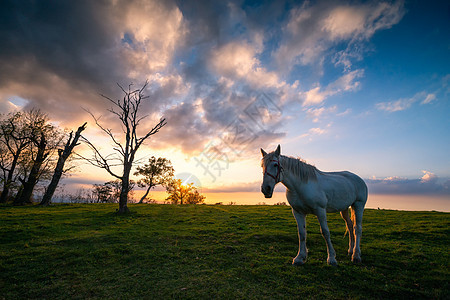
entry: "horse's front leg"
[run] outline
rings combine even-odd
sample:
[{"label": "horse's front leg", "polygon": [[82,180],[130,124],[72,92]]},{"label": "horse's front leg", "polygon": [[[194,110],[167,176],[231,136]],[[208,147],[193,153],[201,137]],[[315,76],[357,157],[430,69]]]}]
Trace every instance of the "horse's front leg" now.
[{"label": "horse's front leg", "polygon": [[298,212],[293,209],[292,210],[293,214],[296,220],[298,229],[299,245],[299,250],[297,255],[293,260],[293,265],[303,265],[306,261],[307,256],[306,239],[306,216],[303,214]]},{"label": "horse's front leg", "polygon": [[317,211],[317,217],[320,224],[321,232],[326,242],[328,255],[327,262],[329,265],[336,266],[337,262],[335,256],[335,251],[332,245],[330,235],[329,229],[327,223],[326,209],[322,209]]}]

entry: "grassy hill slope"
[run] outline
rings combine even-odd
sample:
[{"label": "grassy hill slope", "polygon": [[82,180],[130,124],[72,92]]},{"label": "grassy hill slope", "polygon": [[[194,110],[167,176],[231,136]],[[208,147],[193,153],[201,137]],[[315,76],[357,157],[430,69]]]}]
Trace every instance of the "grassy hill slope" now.
[{"label": "grassy hill slope", "polygon": [[354,266],[347,255],[348,237],[344,238],[345,224],[338,214],[328,214],[329,226],[337,254],[338,268],[326,265],[326,248],[315,216],[308,216],[307,221],[309,257],[306,266],[294,267],[291,262],[298,249],[296,225],[288,206],[216,206],[130,205],[133,214],[119,217],[113,213],[117,205],[58,205],[46,208],[0,206],[0,298],[11,299],[25,298],[72,299],[101,298],[225,298],[229,299],[242,298],[252,299],[273,298],[404,298],[444,298],[449,296],[450,270],[450,214],[434,212],[408,212],[366,209],[363,224],[362,254],[363,264]]}]

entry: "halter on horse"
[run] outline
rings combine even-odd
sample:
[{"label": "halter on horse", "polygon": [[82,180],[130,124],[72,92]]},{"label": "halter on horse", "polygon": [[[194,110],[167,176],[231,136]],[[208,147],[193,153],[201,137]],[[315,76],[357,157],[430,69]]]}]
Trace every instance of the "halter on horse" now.
[{"label": "halter on horse", "polygon": [[275,176],[271,174],[267,171],[267,168],[264,172],[264,175],[267,175],[273,178],[277,183],[280,182],[280,175],[282,168],[279,162],[279,160],[271,160],[271,162],[276,162],[278,167],[277,170],[277,172]]}]

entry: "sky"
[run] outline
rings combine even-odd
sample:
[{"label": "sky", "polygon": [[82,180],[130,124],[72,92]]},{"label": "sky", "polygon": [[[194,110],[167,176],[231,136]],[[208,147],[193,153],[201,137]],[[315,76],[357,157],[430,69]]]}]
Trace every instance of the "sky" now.
[{"label": "sky", "polygon": [[[71,130],[88,121],[85,135],[105,153],[111,152],[111,147],[86,110],[101,118],[101,124],[120,134],[118,122],[108,111],[110,104],[100,94],[116,99],[123,97],[117,85],[141,87],[148,79],[147,99],[142,108],[142,115],[149,115],[141,130],[152,128],[162,116],[168,124],[141,149],[139,155],[143,160],[152,155],[170,158],[179,177],[189,177],[206,192],[258,192],[261,182],[260,147],[272,152],[280,143],[282,154],[300,157],[323,171],[349,170],[365,178],[372,194],[389,194],[444,195],[450,202],[450,5],[448,1],[133,1],[5,1],[0,2],[0,112],[5,113],[20,109],[38,108],[47,113],[56,125]],[[90,185],[111,180],[107,173],[80,162],[78,171],[64,181],[69,185]],[[81,145],[77,151],[88,153]]]}]

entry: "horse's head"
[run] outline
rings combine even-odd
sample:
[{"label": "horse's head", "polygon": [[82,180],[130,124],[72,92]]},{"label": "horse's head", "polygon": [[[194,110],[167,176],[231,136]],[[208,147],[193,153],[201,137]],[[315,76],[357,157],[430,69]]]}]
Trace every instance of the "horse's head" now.
[{"label": "horse's head", "polygon": [[280,144],[274,152],[267,153],[261,148],[262,157],[262,161],[261,165],[263,169],[263,181],[261,187],[261,192],[264,194],[265,198],[271,198],[273,193],[274,188],[277,183],[280,182],[281,170],[282,168],[279,161],[280,157]]}]

